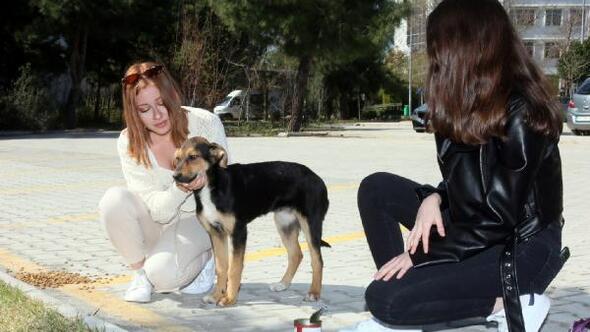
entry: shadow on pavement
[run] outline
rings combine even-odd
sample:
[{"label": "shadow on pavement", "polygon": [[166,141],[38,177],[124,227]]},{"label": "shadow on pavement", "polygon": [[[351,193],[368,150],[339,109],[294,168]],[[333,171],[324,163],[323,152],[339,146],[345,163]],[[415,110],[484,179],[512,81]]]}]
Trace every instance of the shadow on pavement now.
[{"label": "shadow on pavement", "polygon": [[76,131],[72,132],[64,131],[55,131],[57,132],[35,133],[7,132],[0,133],[0,140],[14,140],[37,139],[41,139],[45,138],[50,139],[92,139],[103,138],[107,139],[119,137],[120,131]]},{"label": "shadow on pavement", "polygon": [[[303,299],[307,292],[309,284],[301,283],[294,283],[288,290],[281,292],[274,292],[269,289],[269,285],[264,283],[243,283],[241,288],[237,305],[231,308],[239,308],[243,306],[250,307],[258,306],[261,311],[266,307],[288,306],[301,307],[318,307],[323,304],[327,305],[330,313],[353,312],[360,312],[364,311],[364,288],[345,285],[323,285],[322,292],[322,297],[320,302],[305,302]],[[154,298],[154,302],[163,299],[168,299],[178,303],[180,308],[194,309],[198,308],[202,309],[221,310],[225,310],[210,304],[204,304],[201,299],[204,295],[183,295],[174,293],[157,295]]]}]

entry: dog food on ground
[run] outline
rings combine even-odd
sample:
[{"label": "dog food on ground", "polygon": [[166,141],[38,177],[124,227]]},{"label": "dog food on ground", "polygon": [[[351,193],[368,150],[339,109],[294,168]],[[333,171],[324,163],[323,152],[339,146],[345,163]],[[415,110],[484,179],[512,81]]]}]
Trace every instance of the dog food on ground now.
[{"label": "dog food on ground", "polygon": [[15,276],[19,280],[40,288],[58,288],[65,285],[80,284],[85,284],[94,282],[96,281],[86,276],[81,275],[78,273],[73,273],[62,271],[49,271],[47,272],[37,272],[33,273],[29,272],[17,272]]}]

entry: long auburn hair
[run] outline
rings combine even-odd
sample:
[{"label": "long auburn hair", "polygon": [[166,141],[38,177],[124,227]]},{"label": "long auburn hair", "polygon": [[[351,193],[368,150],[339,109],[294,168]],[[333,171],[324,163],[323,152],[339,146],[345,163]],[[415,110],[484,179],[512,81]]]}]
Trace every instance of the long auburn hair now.
[{"label": "long auburn hair", "polygon": [[[157,75],[150,77],[141,76],[139,80],[133,84],[123,84],[122,95],[123,103],[124,121],[127,127],[127,134],[129,141],[128,153],[139,163],[148,168],[152,166],[147,154],[148,148],[151,143],[149,132],[143,124],[140,118],[136,102],[136,97],[140,90],[151,85],[159,89],[164,105],[168,111],[171,127],[171,136],[174,143],[178,148],[187,139],[188,133],[188,121],[186,111],[181,108],[182,96],[177,84],[165,67],[163,67],[162,71]],[[124,77],[137,73],[142,73],[146,70],[158,64],[154,62],[141,62],[131,65],[126,71]]]},{"label": "long auburn hair", "polygon": [[429,62],[427,85],[430,126],[433,131],[456,142],[475,145],[485,143],[492,137],[505,137],[508,98],[513,93],[521,94],[530,107],[524,119],[534,131],[557,138],[562,130],[562,116],[551,96],[548,83],[545,76],[534,62],[514,28],[505,10],[497,0],[443,0],[428,17],[427,26],[427,51]]}]

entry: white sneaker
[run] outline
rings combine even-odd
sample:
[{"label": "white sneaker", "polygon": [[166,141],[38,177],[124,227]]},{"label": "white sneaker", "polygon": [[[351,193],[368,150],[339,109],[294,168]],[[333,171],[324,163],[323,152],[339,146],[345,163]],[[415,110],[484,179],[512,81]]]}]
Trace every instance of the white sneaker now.
[{"label": "white sneaker", "polygon": [[[520,296],[522,311],[526,332],[538,332],[548,314],[550,306],[550,300],[547,296],[538,294],[533,294],[534,298],[534,304],[528,306],[530,295],[526,294]],[[487,317],[486,321],[496,321],[498,324],[498,332],[508,332],[508,327],[506,319],[505,310],[503,309],[498,312]]]},{"label": "white sneaker", "polygon": [[364,321],[360,322],[356,327],[348,329],[342,329],[338,332],[420,332],[423,330],[409,329],[395,329],[384,326],[375,319],[371,317],[371,319]]},{"label": "white sneaker", "polygon": [[202,294],[208,292],[213,287],[215,280],[215,270],[214,255],[207,262],[204,267],[194,280],[188,285],[180,290],[181,293],[188,294]]},{"label": "white sneaker", "polygon": [[124,299],[125,301],[134,302],[139,302],[143,303],[151,301],[152,286],[147,277],[144,270],[141,269],[136,271],[133,279],[130,285],[125,294]]}]

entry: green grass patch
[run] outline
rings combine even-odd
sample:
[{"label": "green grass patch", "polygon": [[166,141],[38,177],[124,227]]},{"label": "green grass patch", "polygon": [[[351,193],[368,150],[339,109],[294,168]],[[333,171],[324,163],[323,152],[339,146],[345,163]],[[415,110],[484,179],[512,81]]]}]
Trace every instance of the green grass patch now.
[{"label": "green grass patch", "polygon": [[[275,136],[282,132],[287,132],[288,121],[278,122],[280,121],[274,122],[258,120],[247,121],[235,121],[227,120],[223,122],[227,137],[269,136]],[[341,120],[333,121],[311,121],[303,124],[301,131],[325,131],[342,130],[342,126],[357,123],[357,120]]]},{"label": "green grass patch", "polygon": [[226,131],[226,135],[232,137],[262,136],[276,136],[280,132],[286,131],[286,125],[278,122],[273,123],[268,121],[252,120],[254,121],[225,121],[224,126]]},{"label": "green grass patch", "polygon": [[48,308],[41,302],[28,298],[23,292],[0,281],[0,330],[7,331],[91,331],[80,318],[75,320],[65,318],[56,311]]}]

